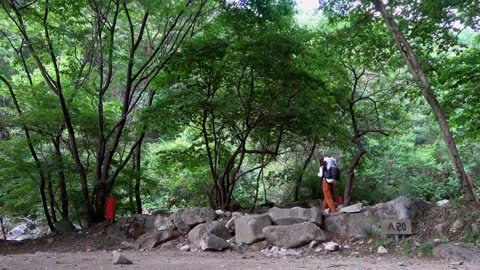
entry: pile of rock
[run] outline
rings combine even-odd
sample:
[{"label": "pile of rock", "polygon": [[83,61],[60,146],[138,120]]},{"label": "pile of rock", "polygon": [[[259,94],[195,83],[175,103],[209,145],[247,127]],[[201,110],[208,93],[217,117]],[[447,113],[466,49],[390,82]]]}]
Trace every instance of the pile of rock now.
[{"label": "pile of rock", "polygon": [[318,244],[331,240],[333,234],[349,237],[356,236],[364,236],[367,232],[378,228],[380,221],[385,218],[396,219],[413,219],[430,206],[422,201],[403,197],[398,199],[371,207],[364,207],[358,204],[343,208],[335,215],[323,215],[318,207],[307,208],[295,207],[286,209],[274,207],[264,214],[246,214],[238,212],[231,213],[209,208],[178,209],[172,215],[136,215],[119,221],[110,229],[110,236],[117,239],[128,241],[128,246],[143,249],[150,249],[174,239],[187,234],[190,244],[182,246],[182,250],[222,250],[230,248],[236,249],[246,245],[256,246],[259,241],[265,244],[258,244],[258,250],[265,249],[268,245],[286,249],[296,248],[314,242]]}]

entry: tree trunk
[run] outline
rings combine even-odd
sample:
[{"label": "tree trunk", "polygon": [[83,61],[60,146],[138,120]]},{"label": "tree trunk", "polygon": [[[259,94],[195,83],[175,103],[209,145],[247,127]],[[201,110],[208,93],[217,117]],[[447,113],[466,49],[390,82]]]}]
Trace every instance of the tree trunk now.
[{"label": "tree trunk", "polygon": [[306,169],[309,164],[311,160],[314,155],[315,150],[317,145],[318,144],[314,143],[309,154],[302,167],[302,169],[300,172],[300,174],[296,182],[294,190],[294,201],[298,201],[299,199],[299,194],[300,188],[304,173],[305,173]]},{"label": "tree trunk", "polygon": [[60,146],[60,136],[55,136],[57,137],[52,138],[53,146],[54,144],[55,153],[55,157],[58,164],[58,187],[60,191],[61,209],[61,213],[63,221],[64,220],[69,221],[69,208],[68,195],[66,187],[66,183],[64,169],[63,159]]},{"label": "tree trunk", "polygon": [[409,72],[416,81],[422,92],[422,94],[431,107],[435,115],[440,128],[442,137],[446,145],[450,159],[453,165],[457,177],[463,189],[463,193],[466,198],[470,200],[474,199],[477,203],[477,205],[480,205],[479,201],[476,195],[475,188],[471,185],[470,185],[457,149],[455,141],[450,130],[444,114],[434,94],[427,77],[422,68],[410,44],[405,37],[394,20],[392,16],[388,14],[386,7],[382,0],[374,0],[375,6],[381,14],[384,19],[388,29],[389,29],[403,59],[406,64],[407,64]]},{"label": "tree trunk", "polygon": [[43,208],[47,223],[49,227],[52,232],[55,232],[55,228],[52,222],[52,220],[49,212],[46,194],[45,191],[45,184],[46,184],[44,175],[41,175],[44,173],[40,173],[40,185],[39,189],[41,197],[42,203]]},{"label": "tree trunk", "polygon": [[344,199],[343,206],[347,206],[350,204],[351,200],[352,188],[353,184],[353,180],[355,177],[355,170],[358,165],[359,165],[361,158],[366,152],[361,143],[362,142],[359,142],[358,147],[359,150],[354,158],[351,163],[348,169],[348,174],[344,192]]},{"label": "tree trunk", "polygon": [[260,180],[261,178],[263,182],[263,173],[265,165],[264,162],[264,156],[262,156],[261,160],[261,164],[260,171],[257,176],[256,183],[256,188],[255,192],[254,203],[253,204],[250,212],[254,212],[258,199],[259,190],[260,186]]},{"label": "tree trunk", "polygon": [[141,149],[142,143],[140,142],[136,150],[135,166],[135,170],[137,174],[135,180],[135,190],[136,210],[137,214],[141,214],[142,212],[142,205],[140,189],[141,181]]},{"label": "tree trunk", "polygon": [[6,240],[7,240],[6,233],[6,229],[5,229],[3,216],[0,216],[0,225],[2,233],[3,239]]},{"label": "tree trunk", "polygon": [[48,190],[50,202],[50,210],[51,212],[52,220],[54,223],[58,221],[56,216],[55,205],[55,197],[53,189],[52,181],[51,177],[48,177]]},{"label": "tree trunk", "polygon": [[[134,177],[129,179],[128,182],[128,207],[132,216],[134,214],[136,213],[136,209],[133,201],[134,193],[134,183],[133,183],[136,179],[137,178],[136,176]],[[136,170],[135,170],[136,168],[135,157],[133,157],[132,160],[132,170],[135,174]]]}]

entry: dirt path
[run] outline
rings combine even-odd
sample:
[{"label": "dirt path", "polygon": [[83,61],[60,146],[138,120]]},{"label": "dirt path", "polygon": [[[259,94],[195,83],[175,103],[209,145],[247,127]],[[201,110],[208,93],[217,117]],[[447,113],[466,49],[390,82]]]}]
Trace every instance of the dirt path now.
[{"label": "dirt path", "polygon": [[362,269],[422,270],[433,269],[437,270],[450,269],[462,269],[469,270],[480,269],[480,264],[466,263],[462,265],[453,265],[449,262],[436,260],[428,260],[416,258],[401,258],[388,256],[382,257],[347,257],[339,255],[319,255],[296,258],[269,258],[257,253],[247,253],[243,254],[234,252],[220,253],[210,252],[150,251],[152,252],[127,251],[123,253],[132,261],[134,265],[112,265],[112,251],[97,251],[93,252],[65,253],[49,253],[21,254],[0,256],[0,270],[41,269],[85,269],[89,270],[100,269],[167,269],[171,270],[182,269],[226,269],[230,270],[239,269],[339,269],[351,270]]}]

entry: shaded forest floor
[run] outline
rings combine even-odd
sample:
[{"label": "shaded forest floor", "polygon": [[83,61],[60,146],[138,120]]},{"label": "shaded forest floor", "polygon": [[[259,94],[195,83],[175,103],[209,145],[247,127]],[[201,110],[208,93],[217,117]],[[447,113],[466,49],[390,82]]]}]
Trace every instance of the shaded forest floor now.
[{"label": "shaded forest floor", "polygon": [[348,270],[359,269],[411,269],[418,270],[435,269],[439,270],[448,269],[479,269],[479,266],[472,263],[466,263],[458,265],[439,260],[388,256],[347,257],[339,253],[310,255],[298,258],[269,258],[260,253],[248,252],[244,253],[232,252],[188,252],[155,250],[146,252],[136,251],[125,251],[124,254],[134,263],[130,265],[112,265],[112,255],[110,251],[66,253],[58,253],[50,252],[46,253],[22,254],[0,256],[0,263],[1,269],[96,269],[208,269],[331,269],[344,269]]},{"label": "shaded forest floor", "polygon": [[120,241],[108,237],[106,227],[103,225],[97,225],[84,232],[79,232],[63,235],[48,235],[39,239],[16,241],[8,241],[0,240],[0,255],[29,253],[38,252],[85,252],[103,250],[112,250],[120,248]]},{"label": "shaded forest floor", "polygon": [[[329,268],[348,269],[480,269],[480,265],[467,262],[446,261],[431,257],[431,249],[439,242],[463,242],[470,225],[478,221],[479,212],[463,207],[434,207],[420,219],[416,221],[414,234],[398,241],[378,235],[373,235],[354,241],[348,238],[334,237],[333,241],[339,244],[341,250],[332,254],[323,250],[319,252],[307,245],[296,250],[303,254],[299,257],[285,257],[277,258],[267,257],[259,251],[266,247],[254,244],[245,249],[216,252],[180,251],[179,247],[189,243],[185,236],[166,243],[150,251],[134,250],[127,250],[123,252],[134,264],[129,266],[118,266],[112,264],[112,251],[122,247],[121,241],[109,238],[108,227],[100,224],[92,227],[87,232],[76,232],[65,235],[51,235],[35,240],[13,241],[0,241],[0,270],[14,269],[117,269],[121,267],[131,269],[293,269],[324,269]],[[459,219],[465,223],[458,231],[451,230]],[[377,254],[378,246],[385,246],[388,250],[388,254]],[[478,246],[478,237],[470,237],[470,245]]]}]

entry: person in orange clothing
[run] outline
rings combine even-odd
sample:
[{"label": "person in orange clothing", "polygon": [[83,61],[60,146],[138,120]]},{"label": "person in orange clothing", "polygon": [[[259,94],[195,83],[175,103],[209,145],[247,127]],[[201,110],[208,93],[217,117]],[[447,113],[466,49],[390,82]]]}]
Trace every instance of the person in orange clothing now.
[{"label": "person in orange clothing", "polygon": [[333,198],[334,190],[334,184],[332,183],[327,182],[327,180],[325,176],[325,173],[327,169],[327,164],[332,158],[325,157],[320,160],[320,169],[318,175],[321,179],[322,190],[324,194],[324,198],[322,208],[322,213],[327,207],[330,209],[330,213],[336,213],[337,211],[334,202]]}]

